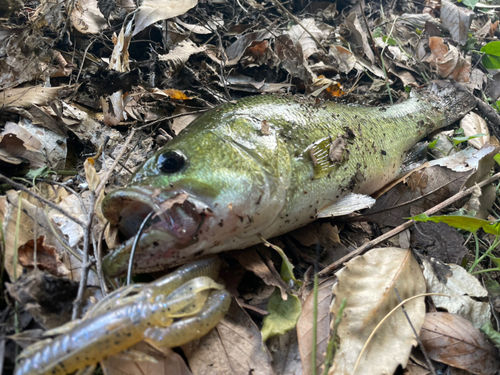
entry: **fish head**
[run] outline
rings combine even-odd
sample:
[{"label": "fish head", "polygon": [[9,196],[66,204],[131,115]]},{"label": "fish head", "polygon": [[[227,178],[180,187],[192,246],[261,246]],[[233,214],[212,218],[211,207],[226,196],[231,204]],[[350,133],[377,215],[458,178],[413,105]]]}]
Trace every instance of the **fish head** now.
[{"label": "fish head", "polygon": [[[267,227],[276,217],[285,203],[288,184],[289,166],[288,154],[276,137],[264,139],[253,119],[236,118],[223,121],[226,126],[208,127],[195,127],[180,135],[158,151],[135,173],[127,187],[110,193],[105,198],[102,205],[103,214],[119,231],[126,244],[121,249],[120,260],[130,249],[130,245],[145,218],[153,212],[152,216],[145,225],[134,259],[135,272],[148,272],[173,266],[203,255],[238,247],[245,237],[254,236]],[[116,257],[113,261],[105,259],[105,264],[116,263]],[[280,152],[286,160],[276,160]]]}]

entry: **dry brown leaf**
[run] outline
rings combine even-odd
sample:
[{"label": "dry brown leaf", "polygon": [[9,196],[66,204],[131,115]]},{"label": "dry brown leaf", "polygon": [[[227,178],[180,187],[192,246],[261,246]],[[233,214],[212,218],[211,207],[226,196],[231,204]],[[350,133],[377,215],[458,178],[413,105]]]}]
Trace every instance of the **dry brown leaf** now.
[{"label": "dry brown leaf", "polygon": [[300,352],[299,352],[297,340],[297,333],[295,329],[281,335],[275,336],[268,339],[266,343],[269,348],[272,348],[271,352],[272,358],[272,367],[274,371],[274,375],[302,375],[302,368]]},{"label": "dry brown leaf", "polygon": [[485,375],[490,375],[496,373],[500,366],[500,361],[497,348],[477,329],[473,327],[469,321],[458,315],[440,312],[427,313],[420,334],[420,338],[429,357],[434,360],[456,367],[466,370],[474,374]]},{"label": "dry brown leaf", "polygon": [[340,243],[339,232],[337,227],[333,226],[329,223],[314,222],[290,232],[291,236],[302,244],[302,245],[310,247],[318,243],[325,247],[329,247],[334,245],[336,243]]},{"label": "dry brown leaf", "polygon": [[67,278],[55,277],[39,270],[34,270],[24,274],[14,283],[5,283],[9,293],[19,304],[19,310],[28,310],[38,324],[47,329],[50,329],[61,326],[71,320],[71,314],[73,303],[76,297],[78,289],[78,283]]},{"label": "dry brown leaf", "polygon": [[[317,354],[316,363],[317,373],[320,373],[323,366],[329,337],[330,337],[330,306],[333,298],[332,289],[333,284],[337,281],[334,277],[326,280],[318,285],[318,298],[317,340],[316,344]],[[314,297],[312,291],[306,299],[302,306],[302,312],[297,324],[297,331],[298,341],[302,362],[302,370],[304,375],[312,374],[312,345],[315,345],[312,341],[313,323],[313,307]]]},{"label": "dry brown leaf", "polygon": [[[438,166],[428,167],[424,167],[411,172],[384,194],[377,198],[375,205],[363,213],[370,220],[384,226],[398,226],[406,221],[404,218],[420,214],[430,208],[457,193],[464,185],[471,172],[470,171],[460,172],[456,172],[452,171],[447,168]],[[424,195],[426,199],[417,199]]]},{"label": "dry brown leaf", "polygon": [[156,363],[150,360],[139,360],[128,359],[126,356],[120,355],[113,356],[101,362],[104,366],[108,375],[142,375],[146,374],[157,375],[193,375],[180,355],[168,348],[160,348],[156,349],[144,342],[140,342],[132,347],[130,349],[156,360]]},{"label": "dry brown leaf", "polygon": [[[333,288],[335,300],[331,308],[332,315],[339,311],[342,300],[346,297],[347,303],[338,331],[340,346],[336,354],[333,365],[328,375],[353,374],[354,367],[363,346],[377,324],[400,302],[395,291],[396,287],[402,300],[425,292],[425,282],[419,265],[411,251],[397,248],[378,248],[351,260],[337,274],[338,282]],[[417,342],[413,332],[402,310],[400,308],[384,322],[367,347],[356,370],[356,374],[392,374],[399,365],[406,366],[411,349]],[[414,329],[419,332],[425,316],[424,298],[417,298],[404,305]]]},{"label": "dry brown leaf", "polygon": [[[304,58],[306,59],[318,51],[318,47],[316,41],[311,37],[310,33],[319,41],[325,38],[324,32],[317,27],[314,18],[306,18],[301,20],[301,25],[293,25],[287,33],[294,42],[299,42],[302,48]],[[304,31],[305,28],[308,32]]]},{"label": "dry brown leaf", "polygon": [[0,92],[0,106],[5,108],[16,107],[28,108],[33,105],[47,105],[50,101],[58,98],[59,92],[65,87],[49,87],[33,86],[31,87],[27,87],[10,89]]},{"label": "dry brown leaf", "polygon": [[[17,236],[17,244],[18,248],[34,238],[34,233],[33,229],[34,223],[33,218],[36,217],[39,225],[37,229],[37,236],[46,236],[46,243],[57,247],[59,255],[63,252],[62,247],[50,230],[45,210],[32,204],[23,196],[21,199],[21,213],[19,223],[19,230]],[[18,211],[19,194],[10,189],[2,199],[3,205],[0,221],[3,225],[3,231],[5,242],[5,268],[11,280],[15,280],[14,275],[14,252],[16,240],[16,227]],[[17,267],[17,278],[22,274],[22,267],[18,262]],[[59,229],[54,225],[56,231]],[[61,236],[61,232],[57,233]]]},{"label": "dry brown leaf", "polygon": [[375,61],[375,56],[373,52],[367,36],[361,25],[355,12],[353,12],[346,17],[344,22],[349,32],[349,34],[345,36],[347,40],[354,44],[358,49],[362,51],[369,60],[372,65]]},{"label": "dry brown leaf", "polygon": [[283,68],[289,72],[292,76],[296,76],[306,83],[308,83],[311,79],[312,74],[308,68],[304,58],[301,45],[297,42],[295,42],[287,35],[282,35],[275,39],[275,45],[276,53],[280,60]]},{"label": "dry brown leaf", "polygon": [[[193,121],[201,115],[198,110],[192,108],[181,106],[177,106],[174,112],[174,116],[182,114],[184,115],[177,117],[173,119],[172,127],[172,131],[177,135]],[[196,112],[191,114],[190,112]]]},{"label": "dry brown leaf", "polygon": [[446,46],[444,43],[442,38],[438,37],[431,37],[429,40],[429,46],[432,53],[428,60],[427,60],[433,68],[437,70],[438,75],[444,78],[451,78],[458,82],[468,82],[471,69],[471,60],[470,56],[462,57],[458,49],[452,45]]},{"label": "dry brown leaf", "polygon": [[263,280],[266,285],[276,286],[280,289],[282,297],[285,301],[287,298],[287,292],[290,288],[281,278],[279,274],[274,270],[272,270],[267,266],[258,253],[255,248],[246,250],[232,252],[232,254],[246,270],[252,272],[257,276]]},{"label": "dry brown leaf", "polygon": [[255,41],[261,41],[265,39],[270,37],[272,35],[266,30],[262,30],[256,32],[250,33],[240,38],[230,45],[225,51],[228,59],[226,63],[227,66],[231,66],[238,63],[248,47]]},{"label": "dry brown leaf", "polygon": [[[60,277],[68,276],[69,271],[61,261],[55,247],[45,244],[45,236],[42,235],[37,238],[36,243],[36,260],[37,267],[41,270],[46,271],[55,276]],[[29,268],[34,268],[35,241],[32,239],[25,244],[19,247],[18,254],[20,264],[24,267]]]},{"label": "dry brown leaf", "polygon": [[259,329],[244,310],[233,300],[229,311],[215,329],[202,338],[182,346],[190,367],[194,375],[246,375],[250,373],[254,375],[267,375],[272,374],[271,357],[266,349],[262,345],[262,339]]},{"label": "dry brown leaf", "polygon": [[470,26],[474,16],[474,12],[464,7],[460,7],[446,0],[441,0],[441,10],[440,15],[443,26],[448,29],[453,39],[461,45],[465,45],[467,41]]},{"label": "dry brown leaf", "polygon": [[356,58],[352,52],[341,46],[333,46],[329,50],[329,55],[333,56],[336,61],[338,65],[338,69],[342,72],[347,74],[355,67],[356,63]]}]

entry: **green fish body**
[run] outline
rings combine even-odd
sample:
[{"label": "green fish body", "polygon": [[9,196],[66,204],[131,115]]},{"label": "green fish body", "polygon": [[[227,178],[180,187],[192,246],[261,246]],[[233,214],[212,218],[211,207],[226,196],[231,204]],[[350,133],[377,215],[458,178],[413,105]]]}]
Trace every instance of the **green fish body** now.
[{"label": "green fish body", "polygon": [[140,238],[134,260],[134,272],[148,272],[174,266],[207,254],[246,247],[305,225],[317,218],[348,213],[341,205],[346,196],[354,197],[354,209],[358,209],[359,194],[373,194],[396,177],[406,154],[417,142],[433,131],[459,119],[475,106],[475,98],[465,92],[455,90],[448,82],[436,82],[415,93],[403,103],[385,107],[364,107],[326,102],[319,103],[293,96],[256,96],[239,100],[236,104],[228,103],[201,116],[147,161],[133,176],[127,188],[117,190],[108,195],[103,202],[103,212],[112,225],[116,226],[127,240],[103,259],[104,270],[111,275],[118,275],[126,270],[134,237],[142,221],[151,211],[155,213]]}]

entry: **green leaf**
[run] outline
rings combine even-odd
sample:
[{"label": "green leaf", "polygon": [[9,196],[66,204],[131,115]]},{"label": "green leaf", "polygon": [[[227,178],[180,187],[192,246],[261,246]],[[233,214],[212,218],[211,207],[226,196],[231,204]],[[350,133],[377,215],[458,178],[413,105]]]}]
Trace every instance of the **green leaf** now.
[{"label": "green leaf", "polygon": [[433,149],[436,145],[438,141],[438,139],[435,140],[428,144],[429,149]]},{"label": "green leaf", "polygon": [[479,133],[477,134],[466,137],[455,137],[453,138],[453,142],[455,146],[461,143],[468,141],[468,140],[484,136],[487,134]]},{"label": "green leaf", "polygon": [[481,228],[487,233],[496,235],[500,235],[500,222],[491,222],[486,220],[478,219],[473,217],[457,215],[449,215],[428,217],[426,214],[421,214],[410,218],[416,221],[426,222],[430,221],[438,223],[441,222],[445,223],[453,227],[471,232],[475,232]]},{"label": "green leaf", "polygon": [[391,46],[395,46],[397,44],[396,40],[390,37],[386,36],[382,36],[382,39],[384,43],[386,43]]},{"label": "green leaf", "polygon": [[500,258],[495,257],[491,256],[490,257],[491,261],[498,267],[500,267]]},{"label": "green leaf", "polygon": [[32,170],[29,170],[29,171],[25,176],[26,179],[31,181],[37,178],[44,178],[48,177],[51,172],[51,170],[46,166],[36,169]]},{"label": "green leaf", "polygon": [[462,0],[463,4],[471,8],[471,10],[475,10],[474,9],[476,5],[479,1],[480,0]]},{"label": "green leaf", "polygon": [[373,31],[372,35],[374,38],[382,36],[382,29],[379,27],[378,27]]},{"label": "green leaf", "polygon": [[261,331],[262,335],[262,339],[264,342],[271,337],[284,334],[294,328],[296,325],[301,313],[301,303],[297,296],[289,294],[286,302],[282,298],[279,288],[277,287],[269,299],[267,307],[269,314],[263,318],[263,326]]},{"label": "green leaf", "polygon": [[487,44],[481,48],[481,52],[482,52],[488,55],[496,56],[500,57],[500,41],[494,41]]},{"label": "green leaf", "polygon": [[495,346],[500,348],[500,333],[494,330],[494,329],[491,322],[489,321],[483,325],[480,329],[480,331],[484,333]]},{"label": "green leaf", "polygon": [[496,162],[496,163],[500,165],[500,154],[496,154],[494,157],[494,159]]},{"label": "green leaf", "polygon": [[488,55],[484,55],[482,58],[482,62],[483,66],[487,69],[500,69],[500,57],[498,56]]},{"label": "green leaf", "polygon": [[466,44],[462,47],[466,50],[473,50],[477,42],[477,39],[474,37],[470,37],[469,39],[468,37]]},{"label": "green leaf", "polygon": [[281,278],[287,283],[289,283],[291,279],[297,285],[301,285],[301,282],[296,279],[293,272],[294,267],[288,259],[288,258],[284,252],[281,248],[269,242],[261,237],[261,239],[266,246],[271,248],[278,252],[281,257],[283,261],[280,273]]}]

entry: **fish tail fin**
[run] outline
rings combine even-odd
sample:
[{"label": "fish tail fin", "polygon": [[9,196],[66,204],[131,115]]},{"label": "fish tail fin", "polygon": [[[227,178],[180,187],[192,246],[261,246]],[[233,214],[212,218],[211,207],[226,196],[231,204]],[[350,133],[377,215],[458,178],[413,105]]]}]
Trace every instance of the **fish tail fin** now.
[{"label": "fish tail fin", "polygon": [[445,121],[438,127],[444,127],[449,125],[462,118],[471,110],[476,106],[477,100],[472,93],[458,83],[453,81],[435,80],[426,86],[417,90],[412,90],[412,95],[420,99],[425,100],[431,104],[435,110],[444,113]]}]

